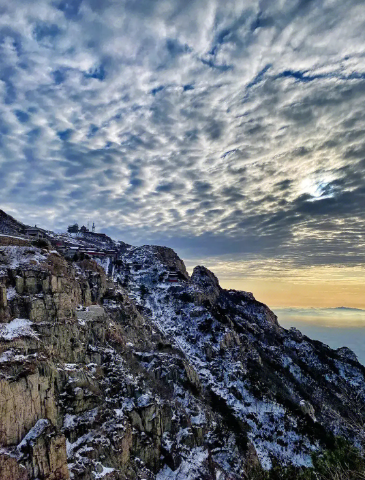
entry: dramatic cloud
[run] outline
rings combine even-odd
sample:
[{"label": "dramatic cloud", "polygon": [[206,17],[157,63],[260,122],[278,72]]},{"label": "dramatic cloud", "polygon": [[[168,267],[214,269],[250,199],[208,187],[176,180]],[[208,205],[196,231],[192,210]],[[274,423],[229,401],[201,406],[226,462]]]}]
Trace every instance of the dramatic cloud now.
[{"label": "dramatic cloud", "polygon": [[310,0],[251,1],[179,0],[126,0],[30,1],[0,2],[0,137],[1,207],[22,220],[64,230],[69,223],[95,221],[98,229],[131,243],[167,243],[188,257],[224,257],[232,260],[256,258],[290,260],[292,267],[327,264],[358,265],[365,264],[365,138],[365,8],[362,1]]}]

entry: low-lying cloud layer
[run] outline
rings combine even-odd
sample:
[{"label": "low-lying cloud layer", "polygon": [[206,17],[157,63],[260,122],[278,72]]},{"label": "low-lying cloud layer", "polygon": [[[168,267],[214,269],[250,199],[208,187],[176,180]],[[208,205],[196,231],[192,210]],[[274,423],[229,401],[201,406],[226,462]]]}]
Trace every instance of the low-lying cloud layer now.
[{"label": "low-lying cloud layer", "polygon": [[356,265],[365,264],[365,138],[365,7],[361,0],[292,1],[138,0],[9,1],[0,0],[0,139],[1,207],[18,218],[62,230],[73,221],[95,221],[97,228],[131,243],[167,243],[189,256],[210,257],[229,254],[231,259],[252,257],[289,259],[294,266],[337,264]]}]

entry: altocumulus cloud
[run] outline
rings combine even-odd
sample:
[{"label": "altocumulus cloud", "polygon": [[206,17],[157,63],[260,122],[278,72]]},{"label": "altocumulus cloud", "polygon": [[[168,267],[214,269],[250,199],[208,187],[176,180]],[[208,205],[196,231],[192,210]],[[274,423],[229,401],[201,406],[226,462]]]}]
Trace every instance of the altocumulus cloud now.
[{"label": "altocumulus cloud", "polygon": [[229,252],[231,256],[260,255],[267,258],[290,256],[297,265],[334,263],[355,264],[364,262],[365,194],[365,111],[365,7],[362,1],[308,0],[289,1],[135,0],[22,1],[0,3],[0,137],[1,207],[19,218],[63,230],[69,221],[91,219],[102,229],[126,242],[156,242],[176,246],[188,254],[214,256]]}]

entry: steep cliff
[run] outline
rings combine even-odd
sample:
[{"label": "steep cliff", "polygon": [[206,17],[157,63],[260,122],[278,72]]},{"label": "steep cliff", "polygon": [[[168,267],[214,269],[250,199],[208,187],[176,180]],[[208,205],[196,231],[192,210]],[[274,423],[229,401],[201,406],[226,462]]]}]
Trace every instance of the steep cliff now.
[{"label": "steep cliff", "polygon": [[204,267],[196,267],[190,278],[181,259],[170,249],[155,246],[133,247],[122,244],[117,257],[94,260],[68,261],[54,250],[22,246],[0,246],[0,480],[29,479],[146,479],[214,479],[227,480],[249,478],[250,472],[259,465],[268,470],[277,461],[285,465],[311,467],[313,453],[329,448],[335,435],[342,435],[360,449],[364,444],[364,430],[365,370],[348,349],[333,350],[304,336],[300,332],[281,328],[275,315],[249,293],[222,289],[215,275]]},{"label": "steep cliff", "polygon": [[21,234],[23,233],[26,226],[12,217],[2,210],[0,208],[0,234],[9,235],[14,235]]}]

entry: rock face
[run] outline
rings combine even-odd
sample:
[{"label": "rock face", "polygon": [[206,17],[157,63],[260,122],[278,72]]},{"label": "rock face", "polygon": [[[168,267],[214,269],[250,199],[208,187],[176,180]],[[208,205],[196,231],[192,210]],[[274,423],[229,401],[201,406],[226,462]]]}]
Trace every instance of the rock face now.
[{"label": "rock face", "polygon": [[171,248],[158,246],[154,246],[152,251],[156,252],[156,256],[167,268],[171,270],[175,270],[180,273],[183,278],[188,279],[189,276],[184,263],[178,256]]},{"label": "rock face", "polygon": [[15,235],[23,233],[24,229],[25,229],[25,225],[23,224],[4,212],[4,211],[0,209],[0,234],[11,235]]},{"label": "rock face", "polygon": [[66,447],[66,443],[64,435],[57,433],[56,429],[51,426],[51,422],[47,419],[42,419],[37,421],[35,425],[29,431],[17,448],[17,453],[22,459],[31,478],[46,478],[50,480],[69,479],[70,477],[67,462]]},{"label": "rock face", "polygon": [[[327,448],[334,435],[342,435],[359,447],[364,443],[364,411],[360,407],[365,400],[365,370],[347,348],[335,350],[306,337],[294,329],[288,331],[280,327],[274,314],[250,293],[222,289],[215,275],[203,266],[196,267],[190,278],[182,261],[170,248],[152,246],[132,247],[124,244],[114,262],[99,260],[66,261],[58,252],[22,246],[0,246],[0,480],[58,480],[71,478],[75,480],[114,479],[237,480],[249,477],[251,468],[259,465],[268,470],[275,460],[285,465],[311,466],[311,453]],[[101,265],[114,277],[107,277]]]},{"label": "rock face", "polygon": [[4,445],[11,445],[18,444],[39,418],[48,418],[53,424],[57,424],[57,411],[55,395],[55,385],[53,373],[49,371],[48,365],[35,369],[33,374],[28,369],[27,374],[17,381],[12,380],[14,377],[0,379],[0,409],[1,421],[0,442]]},{"label": "rock face", "polygon": [[29,477],[26,468],[18,463],[16,459],[12,457],[7,454],[0,454],[0,478],[3,480],[11,479],[24,480],[29,480]]},{"label": "rock face", "polygon": [[204,294],[204,298],[202,297],[201,301],[207,301],[210,305],[214,305],[221,292],[218,279],[213,273],[203,266],[198,266],[194,268],[193,273],[191,279],[192,284],[197,286],[200,291]]}]

